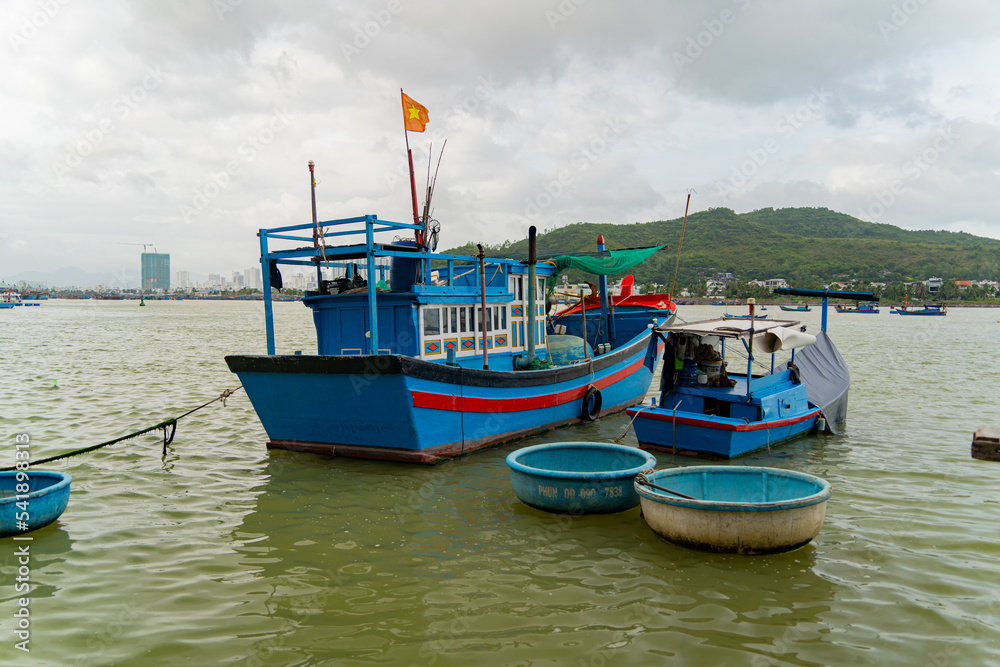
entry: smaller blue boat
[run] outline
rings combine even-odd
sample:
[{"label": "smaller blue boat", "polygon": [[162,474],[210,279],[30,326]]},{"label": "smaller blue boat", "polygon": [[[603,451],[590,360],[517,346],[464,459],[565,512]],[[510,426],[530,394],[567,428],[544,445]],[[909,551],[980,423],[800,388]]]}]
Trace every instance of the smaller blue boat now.
[{"label": "smaller blue boat", "polygon": [[[766,321],[726,318],[656,327],[655,333],[664,338],[666,351],[660,385],[659,405],[645,405],[627,410],[641,448],[729,459],[788,440],[813,429],[822,409],[809,399],[809,392],[792,357],[790,367],[776,369],[774,353],[780,350],[792,350],[814,344],[817,338],[802,331],[799,321],[782,320]],[[744,349],[748,356],[745,374],[727,368],[726,341]],[[770,373],[753,375],[754,350],[771,355]]]},{"label": "smaller blue boat", "polygon": [[870,303],[859,303],[853,306],[845,305],[836,305],[835,309],[837,313],[873,314],[877,314],[881,311],[878,306]]},{"label": "smaller blue boat", "polygon": [[788,312],[810,312],[811,308],[807,305],[791,306],[786,306],[782,305],[778,307],[783,311]]},{"label": "smaller blue boat", "polygon": [[941,304],[925,304],[921,307],[903,307],[894,309],[894,312],[900,315],[933,316],[943,316],[947,315],[947,309],[945,305]]},{"label": "smaller blue boat", "polygon": [[0,473],[0,538],[32,531],[45,526],[56,520],[67,507],[70,493],[71,476],[65,473],[28,470],[24,471]]},{"label": "smaller blue boat", "polygon": [[801,472],[760,467],[726,466],[693,466],[645,473],[635,479],[635,490],[641,496],[642,514],[651,529],[669,542],[697,550],[751,555],[784,552],[803,546],[817,535],[825,518],[826,503],[832,494],[831,485],[823,479]]},{"label": "smaller blue boat", "polygon": [[[751,319],[751,315],[732,315],[727,313],[724,316],[725,319]],[[769,317],[765,314],[766,315],[757,315],[752,318],[754,319],[761,320]]]},{"label": "smaller blue boat", "polygon": [[621,512],[632,508],[640,503],[633,486],[633,480],[640,472],[654,468],[657,462],[653,455],[632,447],[608,443],[564,442],[526,447],[509,454],[506,460],[511,470],[511,483],[518,498],[528,505],[545,511],[577,515]]}]

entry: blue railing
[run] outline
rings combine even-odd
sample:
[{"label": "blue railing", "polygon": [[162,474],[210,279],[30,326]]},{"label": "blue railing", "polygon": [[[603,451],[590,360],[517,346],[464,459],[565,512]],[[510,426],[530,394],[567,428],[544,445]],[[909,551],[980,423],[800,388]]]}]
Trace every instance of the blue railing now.
[{"label": "blue railing", "polygon": [[[369,334],[366,340],[368,354],[377,354],[378,329],[376,302],[376,257],[415,257],[420,259],[420,283],[429,284],[431,274],[431,260],[442,260],[446,264],[435,269],[445,285],[453,286],[455,278],[473,270],[478,258],[471,256],[437,254],[420,245],[405,249],[391,243],[377,243],[374,234],[389,232],[413,232],[423,229],[423,225],[379,220],[374,214],[356,217],[259,230],[267,344],[267,354],[275,355],[275,345],[270,270],[271,264],[315,266],[317,271],[317,284],[322,285],[322,266],[346,267],[339,260],[364,258],[368,279],[368,292]],[[309,244],[303,247],[275,250],[269,248],[269,241],[291,241]],[[510,260],[492,259],[490,263],[503,273],[502,285],[506,288]],[[350,237],[364,237],[357,242],[333,246],[325,246],[325,239],[336,238],[342,242]],[[290,234],[306,230],[314,232],[308,236]],[[341,228],[362,224],[362,228],[348,229]],[[469,263],[464,266],[456,267],[456,262]],[[481,288],[477,271],[475,283]],[[464,269],[460,274],[455,268]]]}]

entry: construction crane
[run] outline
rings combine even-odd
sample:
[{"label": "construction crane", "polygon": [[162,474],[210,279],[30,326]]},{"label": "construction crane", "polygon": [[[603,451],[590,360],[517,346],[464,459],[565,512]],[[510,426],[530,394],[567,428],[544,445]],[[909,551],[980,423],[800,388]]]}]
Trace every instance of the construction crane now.
[{"label": "construction crane", "polygon": [[155,254],[156,250],[155,245],[151,243],[145,244],[147,243],[134,243],[120,242],[117,244],[130,245],[135,245],[143,247],[143,254],[146,254],[146,246],[153,247]]}]

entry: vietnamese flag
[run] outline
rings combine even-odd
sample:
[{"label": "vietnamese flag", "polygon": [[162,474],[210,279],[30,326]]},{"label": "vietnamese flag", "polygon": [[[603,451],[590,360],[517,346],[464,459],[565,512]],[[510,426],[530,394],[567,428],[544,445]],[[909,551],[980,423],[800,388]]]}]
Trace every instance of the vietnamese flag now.
[{"label": "vietnamese flag", "polygon": [[428,109],[415,101],[401,91],[403,112],[404,116],[404,127],[406,131],[421,132],[425,131],[425,127],[429,120]]}]

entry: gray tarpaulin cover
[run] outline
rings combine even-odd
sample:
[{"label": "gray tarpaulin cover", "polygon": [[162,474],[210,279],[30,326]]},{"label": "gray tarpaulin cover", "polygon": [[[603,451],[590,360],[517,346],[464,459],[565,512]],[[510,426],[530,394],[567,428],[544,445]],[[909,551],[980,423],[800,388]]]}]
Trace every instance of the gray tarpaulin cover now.
[{"label": "gray tarpaulin cover", "polygon": [[[836,426],[846,418],[850,375],[845,362],[832,341],[822,330],[816,337],[816,344],[795,350],[795,362],[800,370],[802,381],[806,388],[808,401],[821,408],[827,420],[828,429],[837,434]],[[781,365],[780,370],[785,370],[787,363]]]}]

